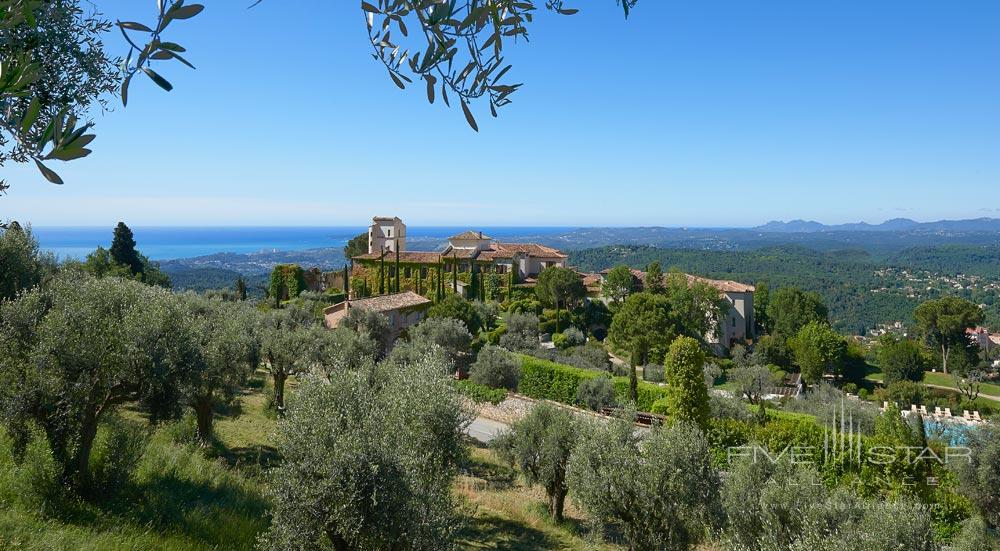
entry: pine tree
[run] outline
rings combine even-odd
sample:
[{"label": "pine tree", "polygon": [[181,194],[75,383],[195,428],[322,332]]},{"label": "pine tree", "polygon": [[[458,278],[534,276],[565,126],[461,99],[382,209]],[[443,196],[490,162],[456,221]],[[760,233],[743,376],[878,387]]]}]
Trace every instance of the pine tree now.
[{"label": "pine tree", "polygon": [[119,222],[115,228],[110,253],[114,262],[127,267],[133,275],[140,274],[144,271],[143,263],[136,248],[136,243],[132,232],[128,226],[123,222]]}]

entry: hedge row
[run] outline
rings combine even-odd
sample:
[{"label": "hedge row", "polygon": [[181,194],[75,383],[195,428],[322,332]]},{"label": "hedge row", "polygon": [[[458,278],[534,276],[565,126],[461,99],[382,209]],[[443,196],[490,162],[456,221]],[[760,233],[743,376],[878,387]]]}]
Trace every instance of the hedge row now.
[{"label": "hedge row", "polygon": [[467,379],[455,381],[456,388],[459,393],[467,397],[477,403],[484,403],[488,402],[494,405],[497,405],[507,398],[507,390],[502,388],[492,388],[488,386],[475,383],[470,380]]},{"label": "hedge row", "polygon": [[[547,399],[575,406],[578,387],[582,382],[605,376],[602,372],[569,366],[525,355],[520,355],[522,366],[518,393],[537,399]],[[641,411],[650,411],[655,401],[666,396],[666,388],[639,380],[638,387],[638,399],[637,408]],[[625,401],[629,390],[629,377],[615,377],[611,379],[619,401]]]}]

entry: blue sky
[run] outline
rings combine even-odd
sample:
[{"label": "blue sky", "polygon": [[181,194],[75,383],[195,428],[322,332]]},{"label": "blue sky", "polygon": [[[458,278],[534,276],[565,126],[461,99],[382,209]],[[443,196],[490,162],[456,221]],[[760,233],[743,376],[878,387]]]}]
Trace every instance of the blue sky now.
[{"label": "blue sky", "polygon": [[[171,38],[187,47],[196,72],[175,64],[160,71],[176,85],[170,94],[143,79],[131,87],[129,108],[96,115],[98,137],[90,158],[56,167],[67,182],[62,188],[45,183],[32,168],[5,166],[1,172],[15,186],[0,202],[0,218],[26,219],[38,225],[111,225],[120,219],[136,225],[361,225],[373,215],[397,215],[416,225],[575,225],[749,226],[775,219],[809,218],[831,223],[906,217],[922,220],[1000,215],[1000,4],[994,1],[694,2],[642,0],[627,22],[613,0],[576,0],[582,12],[569,18],[540,12],[529,44],[508,50],[513,79],[526,84],[495,120],[479,105],[480,134],[469,130],[459,110],[428,104],[421,87],[399,91],[371,56],[361,12],[355,0],[269,0],[249,11],[249,0],[206,1],[205,13],[173,28]],[[113,18],[148,20],[153,1],[103,0],[97,4]],[[112,34],[107,43],[123,51],[121,41]]]}]

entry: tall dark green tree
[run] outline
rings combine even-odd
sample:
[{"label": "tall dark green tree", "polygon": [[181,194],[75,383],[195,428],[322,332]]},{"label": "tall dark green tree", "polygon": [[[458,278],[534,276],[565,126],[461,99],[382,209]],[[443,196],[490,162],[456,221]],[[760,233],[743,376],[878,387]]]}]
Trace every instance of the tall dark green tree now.
[{"label": "tall dark green tree", "polygon": [[110,250],[111,257],[113,261],[124,266],[127,266],[133,275],[140,274],[144,271],[144,264],[136,248],[136,243],[131,229],[123,222],[119,222],[114,230],[114,235]]},{"label": "tall dark green tree", "polygon": [[652,293],[662,293],[665,289],[664,276],[661,265],[658,261],[654,261],[647,266],[643,283],[644,291]]},{"label": "tall dark green tree", "polygon": [[348,241],[343,250],[345,258],[353,267],[353,258],[368,253],[368,235],[366,231],[354,237]]},{"label": "tall dark green tree", "polygon": [[398,240],[396,240],[395,245],[395,257],[394,261],[395,271],[395,279],[394,292],[399,293],[401,288],[400,282],[401,282],[402,273],[400,263],[400,254]]},{"label": "tall dark green tree", "polygon": [[637,368],[641,365],[644,353],[643,349],[644,343],[638,340],[633,346],[631,352],[629,370],[629,400],[635,405],[638,401],[638,383]]},{"label": "tall dark green tree", "polygon": [[956,296],[946,296],[938,299],[926,301],[917,307],[914,312],[914,317],[920,329],[929,343],[939,349],[941,354],[943,372],[947,374],[950,355],[953,348],[966,345],[968,341],[965,334],[966,329],[972,328],[983,321],[983,310],[976,304]]},{"label": "tall dark green tree", "polygon": [[539,301],[546,305],[556,307],[556,333],[560,332],[560,307],[570,308],[585,296],[585,290],[580,277],[575,271],[566,268],[556,267],[550,267],[545,269],[539,274],[535,290]]},{"label": "tall dark green tree", "polygon": [[781,338],[786,339],[796,336],[801,329],[812,322],[827,323],[829,313],[820,296],[814,293],[806,292],[794,287],[784,287],[777,290],[768,300],[766,315],[772,327],[772,332]]},{"label": "tall dark green tree", "polygon": [[699,342],[689,337],[679,337],[671,345],[665,361],[665,374],[668,385],[668,411],[672,419],[692,422],[703,429],[707,426],[710,416],[709,397],[704,375],[705,355]]},{"label": "tall dark green tree", "polygon": [[753,298],[754,305],[755,329],[759,334],[770,333],[772,328],[770,319],[767,314],[768,305],[770,301],[769,287],[766,281],[759,281],[755,286],[755,290]]},{"label": "tall dark green tree", "polygon": [[246,281],[241,275],[237,279],[235,283],[235,287],[237,295],[240,301],[245,301],[247,298],[247,286]]},{"label": "tall dark green tree", "polygon": [[384,295],[386,291],[386,280],[385,259],[386,251],[382,251],[379,260],[379,295]]}]

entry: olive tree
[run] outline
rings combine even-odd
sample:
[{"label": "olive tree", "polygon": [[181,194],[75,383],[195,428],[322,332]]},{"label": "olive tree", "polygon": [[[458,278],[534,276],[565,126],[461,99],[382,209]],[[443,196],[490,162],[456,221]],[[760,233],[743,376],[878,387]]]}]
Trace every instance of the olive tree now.
[{"label": "olive tree", "polygon": [[470,368],[470,381],[495,388],[505,388],[509,390],[516,390],[520,379],[520,363],[516,356],[505,350],[491,346],[486,346],[479,353],[476,360]]},{"label": "olive tree", "polygon": [[312,326],[305,330],[305,338],[308,342],[309,366],[313,372],[328,379],[332,378],[335,373],[347,370],[358,370],[373,364],[380,353],[378,344],[366,334],[360,333],[344,327],[338,327],[331,330],[321,326]]},{"label": "olive tree", "polygon": [[563,510],[568,488],[566,477],[567,466],[578,437],[579,423],[571,412],[546,403],[541,403],[532,409],[528,415],[513,424],[508,432],[502,434],[493,444],[501,458],[520,468],[529,484],[543,486],[548,497],[548,511],[557,522],[563,521]]},{"label": "olive tree", "polygon": [[719,497],[720,478],[712,463],[708,441],[696,426],[681,422],[654,428],[643,438],[637,435],[631,417],[623,417],[601,424],[591,424],[581,435],[579,444],[570,459],[568,470],[569,489],[574,499],[598,522],[616,524],[628,541],[630,549],[689,549],[705,539],[709,530],[719,525],[721,517]]},{"label": "olive tree", "polygon": [[38,242],[32,234],[30,226],[23,227],[15,221],[5,229],[0,228],[0,295],[0,300],[15,298],[18,293],[39,284],[48,272],[53,271],[55,262],[53,258],[40,252]]},{"label": "olive tree", "polygon": [[187,293],[176,297],[188,311],[188,323],[196,352],[189,367],[188,375],[182,383],[184,396],[196,414],[198,438],[204,443],[211,440],[213,426],[213,410],[218,403],[231,401],[239,389],[256,368],[260,358],[260,341],[257,331],[258,325],[255,311],[244,304],[206,298],[192,293]]},{"label": "olive tree", "polygon": [[[98,12],[90,3],[79,0],[9,0],[0,3],[0,57],[4,65],[0,82],[0,167],[7,162],[25,163],[33,162],[46,180],[59,185],[63,179],[45,163],[52,161],[70,161],[90,155],[88,147],[96,135],[87,133],[94,123],[82,123],[93,111],[106,109],[115,94],[119,94],[123,105],[127,105],[129,83],[134,75],[141,73],[168,92],[173,86],[151,66],[171,60],[192,66],[181,54],[185,48],[168,40],[166,30],[170,23],[196,16],[204,8],[198,4],[186,4],[181,0],[158,2],[154,20],[147,24],[130,21],[113,23]],[[112,31],[121,33],[128,52],[123,59],[109,52],[103,37]],[[0,179],[0,193],[10,185]]]},{"label": "olive tree", "polygon": [[995,529],[1000,529],[1000,431],[993,427],[983,427],[978,430],[969,432],[967,445],[971,450],[969,461],[957,461],[950,465],[955,471],[960,482],[960,489],[977,507],[985,520]]},{"label": "olive tree", "polygon": [[822,476],[814,466],[794,462],[786,456],[775,462],[747,457],[731,464],[722,491],[722,503],[727,517],[721,540],[726,549],[771,551],[788,550],[804,551],[817,550],[837,550],[864,551],[873,549],[916,550],[929,551],[938,549],[930,509],[923,504],[903,499],[888,501],[865,501],[843,488],[828,490],[822,481]]},{"label": "olive tree", "polygon": [[263,318],[260,329],[261,333],[262,356],[272,379],[274,389],[273,404],[279,414],[283,414],[285,409],[284,389],[289,376],[306,371],[312,366],[315,341],[311,338],[310,325],[303,322],[302,318],[296,316],[293,308],[269,311]]},{"label": "olive tree", "polygon": [[392,366],[373,366],[362,370],[335,372],[329,381],[309,377],[299,388],[286,417],[279,422],[278,447],[284,462],[273,471],[272,490],[274,505],[271,527],[261,540],[262,548],[279,550],[292,549],[386,550],[402,548],[431,550],[448,548],[457,525],[451,484],[466,450],[462,442],[464,425],[469,421],[453,386],[434,360],[424,359]]},{"label": "olive tree", "polygon": [[441,347],[449,356],[454,364],[458,364],[461,359],[467,357],[473,337],[462,321],[452,318],[429,318],[409,330],[409,339],[411,343],[430,343]]},{"label": "olive tree", "polygon": [[506,331],[500,338],[500,346],[513,351],[533,350],[539,348],[539,319],[535,314],[527,313],[511,313],[507,315],[505,322]]},{"label": "olive tree", "polygon": [[179,389],[196,357],[187,316],[167,292],[132,281],[115,278],[94,279],[81,273],[68,271],[56,277],[45,289],[38,289],[0,307],[0,406],[3,422],[17,435],[33,420],[43,427],[68,479],[79,489],[87,489],[90,480],[89,460],[99,423],[124,403],[139,402],[147,407],[154,420],[173,413],[179,402]]}]

